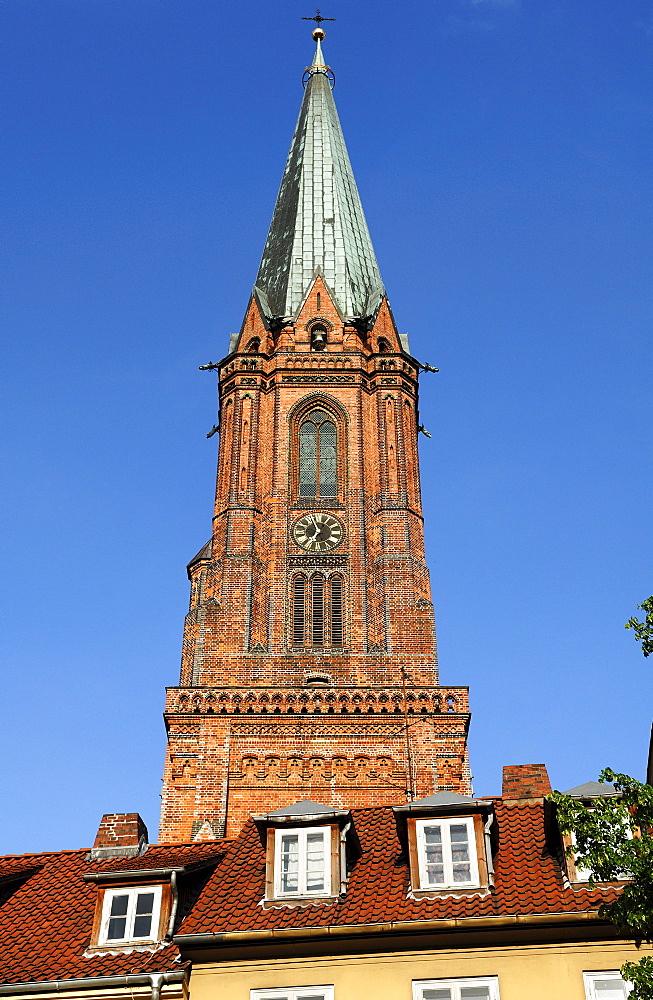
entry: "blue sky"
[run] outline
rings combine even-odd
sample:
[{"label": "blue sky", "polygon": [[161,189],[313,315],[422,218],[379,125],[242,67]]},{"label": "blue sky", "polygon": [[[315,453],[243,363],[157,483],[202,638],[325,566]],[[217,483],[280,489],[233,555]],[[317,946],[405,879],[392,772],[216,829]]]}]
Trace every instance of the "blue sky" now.
[{"label": "blue sky", "polygon": [[[410,333],[412,353],[441,370],[422,379],[421,417],[433,438],[420,440],[428,551],[438,626],[442,683],[469,685],[473,714],[470,749],[476,794],[498,793],[503,764],[546,762],[554,785],[564,789],[594,777],[605,764],[643,777],[651,718],[651,666],[623,624],[653,589],[651,526],[651,145],[653,10],[648,0],[407,0],[401,3],[332,0],[325,53],[337,76],[335,96],[384,281],[401,331]],[[0,9],[5,117],[2,180],[5,191],[2,400],[3,405],[2,658],[2,852],[90,845],[103,812],[139,810],[155,838],[164,747],[163,686],[177,683],[182,624],[188,597],[185,564],[209,537],[217,438],[204,438],[216,418],[215,378],[197,367],[226,354],[229,333],[239,327],[259,260],[302,93],[301,75],[312,55],[307,3],[227,4],[217,0],[5,0]]]}]

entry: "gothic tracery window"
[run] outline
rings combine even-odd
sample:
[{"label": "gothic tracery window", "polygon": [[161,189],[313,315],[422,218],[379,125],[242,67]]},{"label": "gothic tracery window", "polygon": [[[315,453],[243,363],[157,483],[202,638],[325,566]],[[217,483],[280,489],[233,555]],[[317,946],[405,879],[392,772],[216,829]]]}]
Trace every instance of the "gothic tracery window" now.
[{"label": "gothic tracery window", "polygon": [[301,498],[312,499],[337,499],[337,438],[335,425],[327,412],[316,408],[309,413],[301,424],[299,431],[299,494]]}]

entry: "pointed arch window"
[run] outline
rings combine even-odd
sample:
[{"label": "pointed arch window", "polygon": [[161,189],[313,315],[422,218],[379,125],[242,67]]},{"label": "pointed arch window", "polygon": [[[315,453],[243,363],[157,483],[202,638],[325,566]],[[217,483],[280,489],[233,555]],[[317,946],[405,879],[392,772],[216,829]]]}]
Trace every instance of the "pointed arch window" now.
[{"label": "pointed arch window", "polygon": [[299,432],[299,496],[305,499],[336,499],[338,494],[337,453],[337,437],[336,426],[328,413],[320,409],[315,409],[310,412],[300,425]]}]

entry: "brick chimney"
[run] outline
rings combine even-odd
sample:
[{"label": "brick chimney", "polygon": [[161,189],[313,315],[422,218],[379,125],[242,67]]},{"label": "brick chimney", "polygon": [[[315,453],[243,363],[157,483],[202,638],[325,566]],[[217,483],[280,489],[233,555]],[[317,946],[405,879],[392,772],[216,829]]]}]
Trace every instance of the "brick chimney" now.
[{"label": "brick chimney", "polygon": [[532,764],[528,765],[513,765],[503,766],[502,797],[506,799],[539,798],[546,796],[551,793],[551,786],[545,764]]},{"label": "brick chimney", "polygon": [[128,814],[105,814],[102,818],[90,855],[90,859],[96,859],[120,857],[133,857],[143,853],[148,843],[148,830],[138,812]]}]

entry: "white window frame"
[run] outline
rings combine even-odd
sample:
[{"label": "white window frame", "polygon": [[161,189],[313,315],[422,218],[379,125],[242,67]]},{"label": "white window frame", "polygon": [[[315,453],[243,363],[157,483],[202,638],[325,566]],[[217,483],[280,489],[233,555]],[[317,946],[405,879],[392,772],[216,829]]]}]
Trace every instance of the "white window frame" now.
[{"label": "white window frame", "polygon": [[412,987],[413,991],[413,1000],[423,1000],[425,990],[434,989],[451,989],[451,1000],[461,1000],[460,991],[466,987],[487,987],[490,1000],[500,1000],[498,977],[494,977],[477,977],[461,979],[452,979],[413,981]]},{"label": "white window frame", "polygon": [[[419,889],[430,889],[435,891],[447,888],[465,888],[476,887],[480,886],[474,817],[435,817],[416,820],[416,832],[419,874]],[[450,833],[450,828],[454,825],[466,825],[468,834],[470,874],[470,880],[464,881],[453,881],[453,868]],[[444,883],[430,883],[428,879],[426,853],[425,828],[431,826],[440,826],[442,830],[443,862],[444,870]]]},{"label": "white window frame", "polygon": [[624,997],[628,997],[634,987],[633,984],[625,982],[622,978],[619,970],[609,970],[607,971],[584,972],[583,976],[586,1000],[597,1000],[597,996],[595,988],[597,981],[613,981],[618,984],[620,983],[625,986]]},{"label": "white window frame", "polygon": [[334,1000],[334,985],[319,985],[321,986],[296,987],[288,989],[254,989],[250,990],[250,1000],[304,1000],[304,998],[320,996],[322,1000]]},{"label": "white window frame", "polygon": [[[162,889],[161,885],[142,886],[106,889],[104,893],[102,912],[98,941],[99,945],[114,945],[119,946],[125,942],[144,941],[158,941],[161,909]],[[135,912],[138,895],[145,892],[154,894],[152,916],[150,929],[151,933],[145,936],[135,936],[133,931],[136,914]],[[111,918],[111,907],[114,897],[125,895],[129,896],[126,918],[126,932],[123,938],[108,938],[109,923]]]},{"label": "white window frame", "polygon": [[[282,828],[275,829],[274,874],[274,892],[275,898],[322,897],[331,895],[331,838],[332,832],[330,827],[310,827]],[[322,835],[324,848],[324,889],[310,890],[306,889],[307,875],[307,836],[318,833]],[[298,871],[298,890],[290,892],[282,890],[282,873],[281,869],[282,847],[282,838],[289,835],[298,837],[299,860]]]}]

